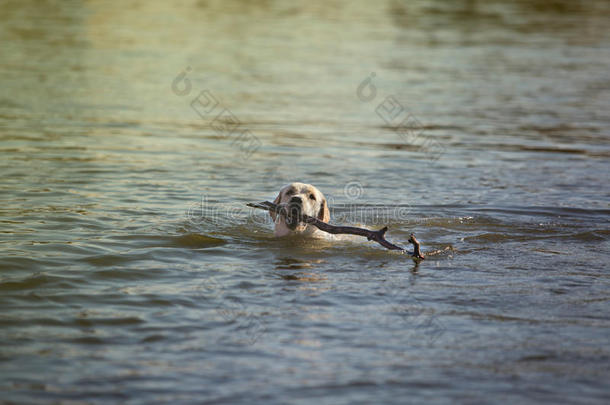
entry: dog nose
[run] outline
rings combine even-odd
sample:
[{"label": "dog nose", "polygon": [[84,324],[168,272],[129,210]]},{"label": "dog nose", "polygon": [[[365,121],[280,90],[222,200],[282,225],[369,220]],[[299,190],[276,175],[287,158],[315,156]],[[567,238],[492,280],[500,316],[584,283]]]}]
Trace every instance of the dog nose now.
[{"label": "dog nose", "polygon": [[291,204],[302,204],[302,199],[300,197],[296,196],[294,197],[292,197],[290,201]]}]

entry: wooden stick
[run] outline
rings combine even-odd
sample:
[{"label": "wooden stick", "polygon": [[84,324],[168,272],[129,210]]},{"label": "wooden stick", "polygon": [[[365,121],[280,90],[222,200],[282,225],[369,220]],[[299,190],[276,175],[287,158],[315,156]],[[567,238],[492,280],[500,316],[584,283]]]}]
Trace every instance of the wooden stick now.
[{"label": "wooden stick", "polygon": [[[391,250],[399,250],[407,253],[406,249],[393,244],[386,240],[384,236],[388,229],[387,225],[380,230],[374,231],[362,228],[347,226],[337,226],[321,221],[314,217],[303,214],[301,214],[299,221],[312,225],[325,232],[333,234],[352,234],[366,237],[368,240],[372,240]],[[271,211],[281,215],[286,215],[286,207],[266,201],[258,203],[248,203],[247,206],[260,209]],[[411,254],[414,258],[422,260],[425,258],[420,249],[420,244],[412,233],[408,241],[414,248],[414,252]]]}]

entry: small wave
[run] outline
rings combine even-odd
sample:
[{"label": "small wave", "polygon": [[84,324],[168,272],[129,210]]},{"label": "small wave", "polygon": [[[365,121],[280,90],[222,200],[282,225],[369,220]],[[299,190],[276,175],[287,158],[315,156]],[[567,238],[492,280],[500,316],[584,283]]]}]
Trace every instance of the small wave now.
[{"label": "small wave", "polygon": [[71,278],[55,276],[44,273],[36,273],[25,278],[16,280],[11,279],[0,281],[0,291],[11,292],[18,291],[33,290],[41,288],[51,288],[68,289],[77,287],[79,281]]},{"label": "small wave", "polygon": [[[114,268],[112,269],[102,270],[93,272],[90,276],[91,280],[137,280],[154,278],[158,277],[157,272],[150,269],[145,270],[147,271],[142,271],[131,269],[126,269]],[[105,263],[103,258],[99,258],[99,263],[103,264]]]},{"label": "small wave", "polygon": [[226,241],[222,239],[204,235],[198,234],[188,234],[172,238],[171,240],[176,247],[200,248],[213,247],[223,245],[227,243]]},{"label": "small wave", "polygon": [[182,247],[199,248],[214,247],[225,244],[227,242],[222,239],[193,232],[186,233],[174,236],[142,234],[135,234],[119,237],[116,238],[126,241],[130,248],[144,248],[167,247]]}]

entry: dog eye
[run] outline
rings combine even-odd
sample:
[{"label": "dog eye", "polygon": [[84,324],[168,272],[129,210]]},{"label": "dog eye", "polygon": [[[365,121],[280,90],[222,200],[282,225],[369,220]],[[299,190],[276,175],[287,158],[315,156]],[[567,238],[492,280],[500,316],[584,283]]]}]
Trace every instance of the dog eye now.
[{"label": "dog eye", "polygon": [[310,194],[309,197],[311,199],[315,201],[316,199],[314,194]]}]

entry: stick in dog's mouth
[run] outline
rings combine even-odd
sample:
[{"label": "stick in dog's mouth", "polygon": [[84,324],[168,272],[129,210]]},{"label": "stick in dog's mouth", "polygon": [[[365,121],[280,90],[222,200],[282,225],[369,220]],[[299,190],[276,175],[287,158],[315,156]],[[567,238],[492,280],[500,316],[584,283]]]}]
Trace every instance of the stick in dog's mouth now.
[{"label": "stick in dog's mouth", "polygon": [[[301,214],[297,216],[296,213],[291,213],[292,222],[296,221],[297,225],[307,226],[307,224],[311,224],[321,230],[328,233],[335,234],[352,234],[366,237],[369,240],[373,240],[390,250],[397,250],[406,252],[406,250],[387,241],[384,236],[388,228],[387,226],[379,230],[375,231],[362,228],[347,226],[335,226],[324,222],[314,217]],[[282,216],[287,217],[285,204],[277,204],[266,201],[258,203],[248,203],[247,206],[274,212]],[[408,241],[414,246],[413,258],[417,261],[426,258],[420,250],[420,244],[412,233]]]},{"label": "stick in dog's mouth", "polygon": [[285,218],[285,222],[289,229],[294,230],[301,224],[302,210],[302,205],[295,203],[289,203],[282,209],[281,213]]}]

